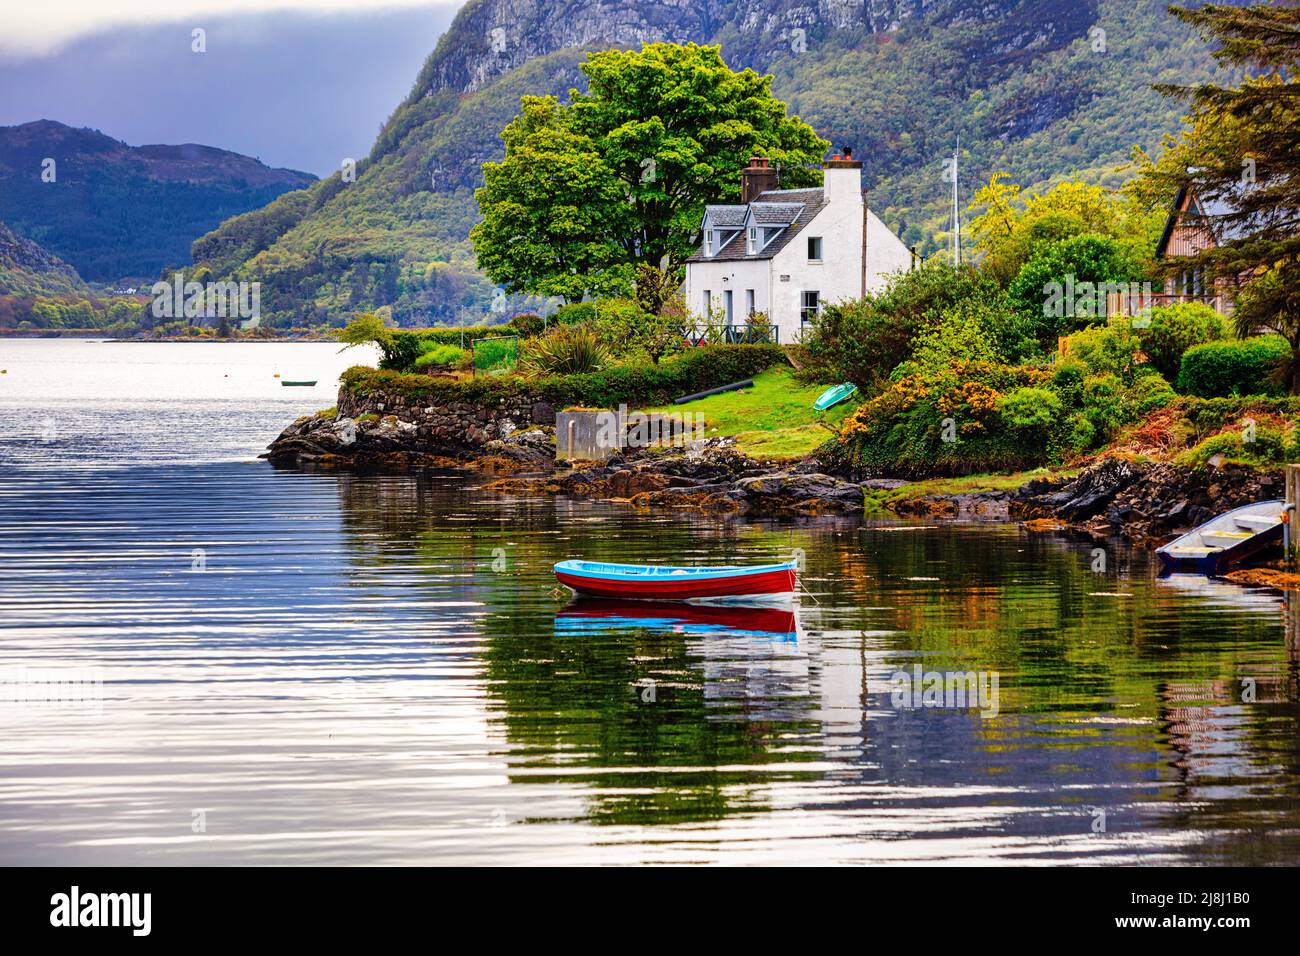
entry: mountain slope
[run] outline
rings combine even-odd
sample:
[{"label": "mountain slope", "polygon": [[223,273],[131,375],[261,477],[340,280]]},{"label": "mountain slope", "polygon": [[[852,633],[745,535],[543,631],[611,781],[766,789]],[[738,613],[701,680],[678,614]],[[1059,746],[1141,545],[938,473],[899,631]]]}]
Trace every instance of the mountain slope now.
[{"label": "mountain slope", "polygon": [[36,243],[19,236],[0,221],[0,295],[41,296],[88,293],[88,287],[73,268]]},{"label": "mountain slope", "polygon": [[558,92],[581,85],[582,50],[653,40],[720,43],[730,64],[774,73],[774,92],[835,145],[850,144],[865,161],[871,205],[912,244],[931,252],[947,241],[943,163],[960,136],[964,196],[1001,168],[1028,187],[1080,171],[1094,179],[1112,179],[1134,142],[1151,147],[1178,124],[1178,107],[1150,89],[1158,81],[1190,82],[1213,75],[1211,59],[1201,43],[1166,14],[1163,0],[822,0],[699,0],[628,0],[470,0],[425,64],[410,95],[388,119],[354,184],[334,177],[225,224],[195,244],[194,258],[215,273],[263,282],[263,308],[277,321],[344,317],[354,309],[391,304],[399,321],[425,323],[483,310],[492,287],[472,270],[472,254],[465,237],[477,213],[471,191],[481,183],[481,163],[500,154],[499,130],[517,110],[519,94]]},{"label": "mountain slope", "polygon": [[[0,128],[0,217],[18,233],[36,241],[71,264],[87,279],[106,283],[125,278],[155,279],[165,267],[188,264],[192,241],[227,218],[264,205],[286,191],[299,189],[315,181],[311,174],[271,168],[240,154],[195,144],[130,146],[94,130],[75,129],[50,120]],[[52,170],[53,181],[43,181],[42,172]]]}]

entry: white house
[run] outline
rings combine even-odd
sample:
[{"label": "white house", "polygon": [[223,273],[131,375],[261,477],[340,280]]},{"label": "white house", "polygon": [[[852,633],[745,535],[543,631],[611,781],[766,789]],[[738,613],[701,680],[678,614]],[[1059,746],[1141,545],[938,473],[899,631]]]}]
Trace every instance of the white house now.
[{"label": "white house", "polygon": [[899,238],[865,205],[861,181],[862,163],[852,160],[850,150],[823,163],[824,183],[820,188],[779,190],[778,172],[765,158],[755,157],[742,172],[742,204],[708,206],[702,223],[703,245],[687,260],[684,292],[688,306],[697,317],[720,316],[730,329],[742,329],[754,313],[765,314],[783,344],[799,341],[803,327],[828,303],[853,299],[881,289],[889,273],[912,268],[912,255]]}]

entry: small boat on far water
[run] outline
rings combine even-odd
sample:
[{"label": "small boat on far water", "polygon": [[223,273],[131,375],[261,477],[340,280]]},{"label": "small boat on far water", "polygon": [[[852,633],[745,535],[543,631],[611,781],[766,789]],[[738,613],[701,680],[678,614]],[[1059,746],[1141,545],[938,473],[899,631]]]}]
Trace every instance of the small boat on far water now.
[{"label": "small boat on far water", "polygon": [[581,595],[609,598],[719,603],[738,602],[769,602],[792,598],[796,585],[796,562],[744,567],[706,567],[698,568],[620,564],[574,560],[556,563],[554,570],[560,583]]},{"label": "small boat on far water", "polygon": [[1220,575],[1246,560],[1281,542],[1283,538],[1283,516],[1285,504],[1282,500],[1271,500],[1243,506],[1220,515],[1159,548],[1157,552],[1166,571],[1192,571],[1209,575]]},{"label": "small boat on far water", "polygon": [[309,387],[317,385],[317,380],[285,380],[281,379],[281,385],[287,387]]}]

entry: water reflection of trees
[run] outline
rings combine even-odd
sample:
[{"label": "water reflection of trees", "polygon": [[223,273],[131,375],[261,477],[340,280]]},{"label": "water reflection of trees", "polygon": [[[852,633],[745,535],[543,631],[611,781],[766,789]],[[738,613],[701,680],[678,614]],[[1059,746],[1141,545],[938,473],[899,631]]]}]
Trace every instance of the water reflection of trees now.
[{"label": "water reflection of trees", "polygon": [[[1295,748],[1296,658],[1285,651],[1276,601],[1225,608],[1216,598],[1157,581],[1145,557],[1107,545],[1107,571],[1095,573],[1095,544],[996,528],[951,526],[907,532],[840,521],[762,523],[657,514],[548,498],[501,498],[464,491],[456,480],[350,478],[340,482],[347,545],[354,569],[378,571],[400,562],[419,569],[410,585],[473,595],[483,613],[463,624],[483,639],[479,658],[512,781],[578,783],[589,791],[588,818],[609,823],[687,822],[764,809],[768,783],[822,777],[831,758],[848,778],[880,783],[1020,786],[1020,801],[1042,801],[1059,784],[1073,788],[1067,800],[1164,799],[1151,785],[1173,794],[1215,747],[1230,745],[1244,756],[1230,773],[1281,777],[1291,789],[1300,775]],[[702,634],[662,622],[579,631],[555,627],[565,597],[554,594],[553,562],[570,557],[644,562],[719,563],[769,560],[796,547],[806,554],[804,626],[793,653],[750,635]],[[1001,673],[1001,716],[985,722],[974,712],[892,712],[880,676],[918,661],[935,670],[992,670]],[[1230,707],[1224,696],[1249,671],[1269,703],[1228,726],[1212,715],[1213,734],[1198,736],[1202,721],[1181,698],[1186,688],[1214,690],[1209,707]],[[505,554],[504,569],[493,571],[494,548]]]},{"label": "water reflection of trees", "polygon": [[[676,625],[626,622],[580,629],[537,627],[538,622],[514,614],[496,613],[485,618],[487,669],[512,744],[511,765],[530,782],[582,782],[594,790],[589,817],[603,823],[665,823],[707,820],[756,806],[747,787],[802,776],[798,764],[815,757],[788,744],[817,730],[808,712],[806,681],[790,680],[791,673],[772,666],[773,644],[757,637],[735,636],[732,656],[722,663]],[[726,691],[737,683],[746,690],[738,695]]]},{"label": "water reflection of trees", "polygon": [[663,823],[708,820],[755,807],[755,785],[809,775],[800,766],[817,756],[789,742],[814,732],[805,656],[780,640],[721,629],[708,640],[674,624],[625,622],[580,632],[556,627],[556,616],[568,594],[556,595],[552,564],[574,554],[603,560],[702,560],[691,554],[741,561],[769,560],[781,554],[788,535],[688,518],[648,519],[626,510],[544,499],[479,497],[433,479],[349,479],[340,483],[345,532],[355,567],[374,571],[399,562],[421,568],[425,586],[438,579],[442,592],[468,590],[485,608],[472,625],[484,640],[481,654],[493,712],[504,729],[512,781],[580,783],[592,792],[587,816],[602,823]]}]

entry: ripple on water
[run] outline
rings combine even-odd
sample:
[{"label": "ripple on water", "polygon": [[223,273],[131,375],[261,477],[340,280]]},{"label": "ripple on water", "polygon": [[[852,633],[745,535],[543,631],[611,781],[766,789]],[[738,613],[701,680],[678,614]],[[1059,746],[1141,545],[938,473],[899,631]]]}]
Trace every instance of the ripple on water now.
[{"label": "ripple on water", "polygon": [[[310,396],[285,401],[252,374],[228,395],[212,382],[225,360],[213,344],[136,373],[139,394],[80,407],[65,394],[42,393],[30,368],[21,393],[0,394],[0,595],[0,664],[6,675],[91,677],[87,703],[0,703],[0,852],[8,863],[802,862],[1294,862],[1297,849],[1297,662],[1277,594],[1185,579],[1157,580],[1143,553],[1111,552],[1111,575],[1092,574],[1091,547],[1007,527],[859,523],[837,519],[757,522],[652,514],[585,502],[483,495],[452,475],[389,478],[277,472],[254,457],[288,417],[331,402]],[[690,563],[764,562],[798,547],[806,554],[805,593],[793,615],[633,606],[565,606],[549,568],[563,557]],[[995,708],[906,707],[899,675],[920,671],[998,677]],[[258,376],[274,363],[304,369],[327,358],[319,351],[256,356]],[[44,442],[29,425],[50,418],[60,424]]]}]

